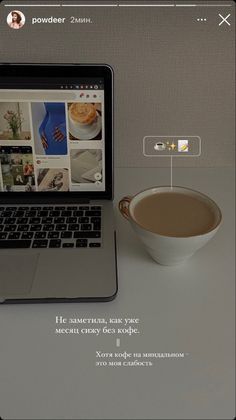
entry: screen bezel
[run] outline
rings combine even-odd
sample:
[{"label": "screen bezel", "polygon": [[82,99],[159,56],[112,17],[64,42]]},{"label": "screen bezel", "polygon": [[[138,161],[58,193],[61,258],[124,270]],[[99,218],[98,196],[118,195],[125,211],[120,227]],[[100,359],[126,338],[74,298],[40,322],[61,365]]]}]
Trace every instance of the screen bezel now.
[{"label": "screen bezel", "polygon": [[4,88],[4,79],[8,84],[10,80],[14,86],[17,85],[21,90],[21,79],[24,78],[33,82],[33,78],[44,77],[49,83],[51,78],[59,78],[65,79],[65,77],[77,78],[102,78],[104,81],[105,133],[105,191],[93,191],[59,192],[55,193],[49,192],[0,192],[0,201],[7,203],[17,202],[24,203],[29,203],[44,202],[48,203],[53,202],[57,203],[64,202],[73,202],[94,199],[113,199],[113,70],[111,66],[107,64],[76,64],[72,63],[66,64],[35,64],[27,63],[7,64],[5,63],[0,65],[0,71],[1,89]]}]

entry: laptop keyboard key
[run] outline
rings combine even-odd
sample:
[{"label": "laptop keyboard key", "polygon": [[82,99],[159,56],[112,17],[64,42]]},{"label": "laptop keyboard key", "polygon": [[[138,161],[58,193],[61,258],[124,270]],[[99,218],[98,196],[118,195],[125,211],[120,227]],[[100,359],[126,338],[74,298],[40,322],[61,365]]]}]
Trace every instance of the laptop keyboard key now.
[{"label": "laptop keyboard key", "polygon": [[25,225],[27,224],[23,225],[18,225],[17,230],[17,231],[21,232],[25,232],[29,230],[29,225]]},{"label": "laptop keyboard key", "polygon": [[66,223],[70,224],[74,224],[77,223],[77,218],[75,217],[69,217],[66,219]]},{"label": "laptop keyboard key", "polygon": [[45,224],[43,227],[43,231],[45,231],[49,232],[54,231],[54,225],[52,224]]},{"label": "laptop keyboard key", "polygon": [[52,231],[54,232],[49,232],[48,234],[48,238],[59,238],[60,233],[58,232]]},{"label": "laptop keyboard key", "polygon": [[30,210],[25,212],[25,217],[36,217],[36,213],[38,212]]},{"label": "laptop keyboard key", "polygon": [[34,234],[33,232],[23,232],[21,238],[22,239],[32,239]]},{"label": "laptop keyboard key", "polygon": [[70,231],[64,231],[66,232],[61,232],[61,238],[72,238],[72,232]]},{"label": "laptop keyboard key", "polygon": [[78,231],[80,229],[80,225],[78,224],[69,224],[68,226],[68,230],[73,231]]},{"label": "laptop keyboard key", "polygon": [[75,242],[80,243],[86,243],[87,245],[88,241],[87,239],[80,239],[82,238],[76,240],[78,241]]},{"label": "laptop keyboard key", "polygon": [[67,230],[67,225],[65,224],[57,224],[56,226],[56,230],[59,231],[63,231]]},{"label": "laptop keyboard key", "polygon": [[41,231],[41,226],[42,228],[41,224],[36,224],[38,225],[31,225],[30,230],[31,231]]},{"label": "laptop keyboard key", "polygon": [[79,217],[78,220],[79,223],[89,223],[89,217]]},{"label": "laptop keyboard key", "polygon": [[16,225],[5,225],[4,231],[7,232],[12,232],[16,230]]},{"label": "laptop keyboard key", "polygon": [[101,215],[101,211],[96,210],[98,211],[93,210],[95,211],[85,211],[85,216],[91,216],[92,218],[92,216],[96,217]]},{"label": "laptop keyboard key", "polygon": [[62,247],[65,248],[73,248],[74,247],[74,243],[63,243]]},{"label": "laptop keyboard key", "polygon": [[48,242],[48,240],[34,240],[32,246],[34,248],[47,248]]},{"label": "laptop keyboard key", "polygon": [[58,217],[54,219],[54,223],[57,224],[61,224],[65,223],[65,218],[63,217]]},{"label": "laptop keyboard key", "polygon": [[11,217],[12,213],[11,211],[5,210],[7,211],[3,211],[1,214],[1,217]]},{"label": "laptop keyboard key", "polygon": [[36,224],[34,225],[39,224],[41,223],[41,219],[38,217],[33,217],[35,218],[30,218],[29,223],[33,225]]},{"label": "laptop keyboard key", "polygon": [[53,222],[53,218],[51,217],[43,217],[42,220],[42,224],[52,224]]},{"label": "laptop keyboard key", "polygon": [[89,245],[89,247],[94,248],[101,247],[101,243],[92,243],[92,241]]},{"label": "laptop keyboard key", "polygon": [[16,222],[18,224],[23,224],[21,225],[26,224],[28,223],[28,218],[18,218]]},{"label": "laptop keyboard key", "polygon": [[31,244],[31,240],[0,240],[0,246],[1,250],[3,248],[30,248]]},{"label": "laptop keyboard key", "polygon": [[97,231],[80,231],[78,232],[74,232],[74,238],[99,238],[101,237],[101,233]]},{"label": "laptop keyboard key", "polygon": [[9,224],[15,224],[16,223],[16,219],[14,218],[6,218],[5,220],[5,224],[11,225]]},{"label": "laptop keyboard key", "polygon": [[65,210],[61,212],[61,216],[64,217],[70,217],[72,215],[72,211],[68,210]]},{"label": "laptop keyboard key", "polygon": [[7,232],[0,232],[0,239],[6,239],[8,234]]},{"label": "laptop keyboard key", "polygon": [[48,216],[51,217],[59,217],[60,215],[60,211],[54,210],[51,211],[50,210]]},{"label": "laptop keyboard key", "polygon": [[83,231],[87,230],[85,231],[88,231],[92,230],[92,225],[90,224],[81,224],[81,230]]},{"label": "laptop keyboard key", "polygon": [[60,248],[61,246],[61,240],[59,239],[51,239],[49,242],[49,247],[52,248]]},{"label": "laptop keyboard key", "polygon": [[19,233],[21,232],[12,232],[10,234],[9,232],[8,238],[9,240],[12,239],[10,240],[15,239],[19,239],[21,234]]},{"label": "laptop keyboard key", "polygon": [[101,223],[100,222],[98,223],[94,223],[93,226],[93,230],[101,230]]},{"label": "laptop keyboard key", "polygon": [[91,217],[91,223],[97,223],[101,222],[101,217]]},{"label": "laptop keyboard key", "polygon": [[47,217],[48,215],[48,211],[42,210],[40,211],[38,211],[37,216],[40,217]]},{"label": "laptop keyboard key", "polygon": [[77,240],[76,243],[76,247],[83,247],[83,248],[87,247],[87,242],[81,242]]},{"label": "laptop keyboard key", "polygon": [[35,232],[34,237],[34,239],[45,239],[47,235],[47,232]]},{"label": "laptop keyboard key", "polygon": [[83,216],[84,211],[83,213],[83,211],[77,211],[79,210],[73,212],[73,216],[78,217]]},{"label": "laptop keyboard key", "polygon": [[12,216],[15,217],[22,217],[26,214],[25,213],[24,211],[17,211],[13,212]]}]

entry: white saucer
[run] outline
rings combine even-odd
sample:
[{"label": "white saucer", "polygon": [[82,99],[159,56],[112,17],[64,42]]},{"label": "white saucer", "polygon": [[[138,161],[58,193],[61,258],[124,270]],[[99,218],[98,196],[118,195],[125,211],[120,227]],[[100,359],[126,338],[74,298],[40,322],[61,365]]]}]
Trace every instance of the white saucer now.
[{"label": "white saucer", "polygon": [[90,140],[97,136],[101,130],[102,126],[101,117],[97,112],[97,118],[96,122],[90,125],[83,127],[76,127],[71,124],[70,119],[69,122],[69,131],[72,136],[79,140]]}]

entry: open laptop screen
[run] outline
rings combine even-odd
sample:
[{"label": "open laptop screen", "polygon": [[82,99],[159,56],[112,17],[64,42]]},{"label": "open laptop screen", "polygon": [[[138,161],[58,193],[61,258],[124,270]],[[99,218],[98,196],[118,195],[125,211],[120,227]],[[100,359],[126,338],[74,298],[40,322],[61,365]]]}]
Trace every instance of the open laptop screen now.
[{"label": "open laptop screen", "polygon": [[8,86],[0,87],[0,192],[94,192],[105,191],[105,108],[104,81],[102,77],[88,77],[72,78],[68,77],[63,80],[41,78],[31,81],[26,81],[26,85],[17,86],[12,83]]}]

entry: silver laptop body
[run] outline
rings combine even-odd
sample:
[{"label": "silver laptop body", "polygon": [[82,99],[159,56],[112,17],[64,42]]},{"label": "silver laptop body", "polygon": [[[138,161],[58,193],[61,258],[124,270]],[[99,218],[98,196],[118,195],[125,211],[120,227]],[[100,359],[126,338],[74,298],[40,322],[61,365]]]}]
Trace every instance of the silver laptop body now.
[{"label": "silver laptop body", "polygon": [[[0,121],[0,303],[66,302],[85,301],[108,301],[115,298],[117,291],[116,244],[113,209],[113,72],[109,65],[3,64],[0,68],[0,114],[4,115],[6,124]],[[14,117],[19,127],[14,134]]]}]

